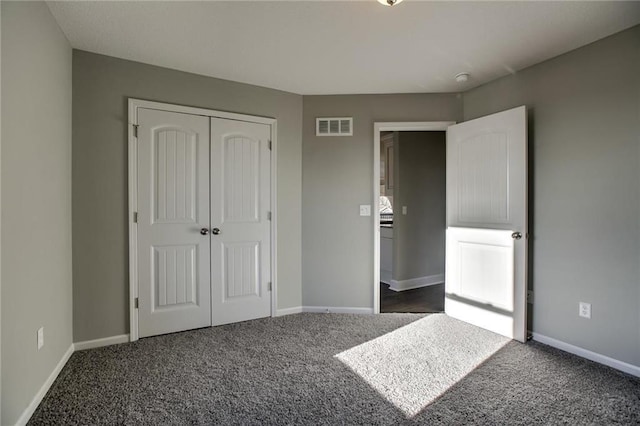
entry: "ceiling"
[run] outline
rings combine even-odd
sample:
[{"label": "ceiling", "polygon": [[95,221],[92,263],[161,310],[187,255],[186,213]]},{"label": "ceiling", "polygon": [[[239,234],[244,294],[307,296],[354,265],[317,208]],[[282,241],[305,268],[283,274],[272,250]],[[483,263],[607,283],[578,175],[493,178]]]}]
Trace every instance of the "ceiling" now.
[{"label": "ceiling", "polygon": [[[303,94],[322,94],[460,92],[553,57],[640,23],[640,2],[552,2],[530,1],[498,2],[437,2],[409,0],[390,8],[381,5],[374,0],[361,1],[256,1],[162,2],[150,1],[128,2],[48,2],[51,11],[74,48],[165,67]],[[469,72],[472,76],[467,83],[457,83],[453,77],[460,72]]]}]

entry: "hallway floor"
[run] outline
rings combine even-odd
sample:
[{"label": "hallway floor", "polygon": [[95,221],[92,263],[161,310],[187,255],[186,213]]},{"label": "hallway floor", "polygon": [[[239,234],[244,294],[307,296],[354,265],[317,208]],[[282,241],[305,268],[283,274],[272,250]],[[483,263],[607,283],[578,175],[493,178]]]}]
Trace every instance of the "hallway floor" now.
[{"label": "hallway floor", "polygon": [[440,284],[436,285],[398,292],[389,289],[389,285],[384,283],[380,283],[380,313],[435,313],[444,311],[444,284]]}]

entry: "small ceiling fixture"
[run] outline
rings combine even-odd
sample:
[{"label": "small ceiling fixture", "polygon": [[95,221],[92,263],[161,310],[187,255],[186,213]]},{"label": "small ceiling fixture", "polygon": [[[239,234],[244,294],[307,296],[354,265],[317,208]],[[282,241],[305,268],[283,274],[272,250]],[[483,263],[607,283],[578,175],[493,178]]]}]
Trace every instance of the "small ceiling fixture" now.
[{"label": "small ceiling fixture", "polygon": [[464,72],[457,74],[455,77],[456,82],[461,83],[467,82],[470,76],[470,74],[466,72]]},{"label": "small ceiling fixture", "polygon": [[393,6],[397,4],[402,2],[404,0],[378,0],[378,2],[386,6]]}]

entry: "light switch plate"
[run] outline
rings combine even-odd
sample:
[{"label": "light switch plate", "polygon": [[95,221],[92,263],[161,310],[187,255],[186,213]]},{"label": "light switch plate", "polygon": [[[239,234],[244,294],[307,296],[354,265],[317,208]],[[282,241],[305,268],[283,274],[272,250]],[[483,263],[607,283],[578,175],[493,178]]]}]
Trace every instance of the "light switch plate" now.
[{"label": "light switch plate", "polygon": [[37,331],[37,349],[40,350],[44,345],[44,327],[40,327]]},{"label": "light switch plate", "polygon": [[369,205],[361,205],[359,206],[360,216],[371,216],[371,206]]},{"label": "light switch plate", "polygon": [[407,206],[402,206],[402,213],[403,215],[407,215]]}]

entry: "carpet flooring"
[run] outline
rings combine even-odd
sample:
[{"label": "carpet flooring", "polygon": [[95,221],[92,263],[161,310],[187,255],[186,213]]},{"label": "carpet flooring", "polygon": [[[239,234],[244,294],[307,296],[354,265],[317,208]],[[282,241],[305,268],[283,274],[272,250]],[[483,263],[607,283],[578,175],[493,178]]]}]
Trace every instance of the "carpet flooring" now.
[{"label": "carpet flooring", "polygon": [[439,314],[384,314],[378,315],[298,314],[142,339],[138,342],[75,352],[30,420],[29,425],[167,425],[210,424],[241,425],[280,424],[369,424],[373,425],[420,424],[446,425],[479,424],[487,425],[506,424],[640,424],[640,379],[535,342],[524,344],[513,342]]}]

